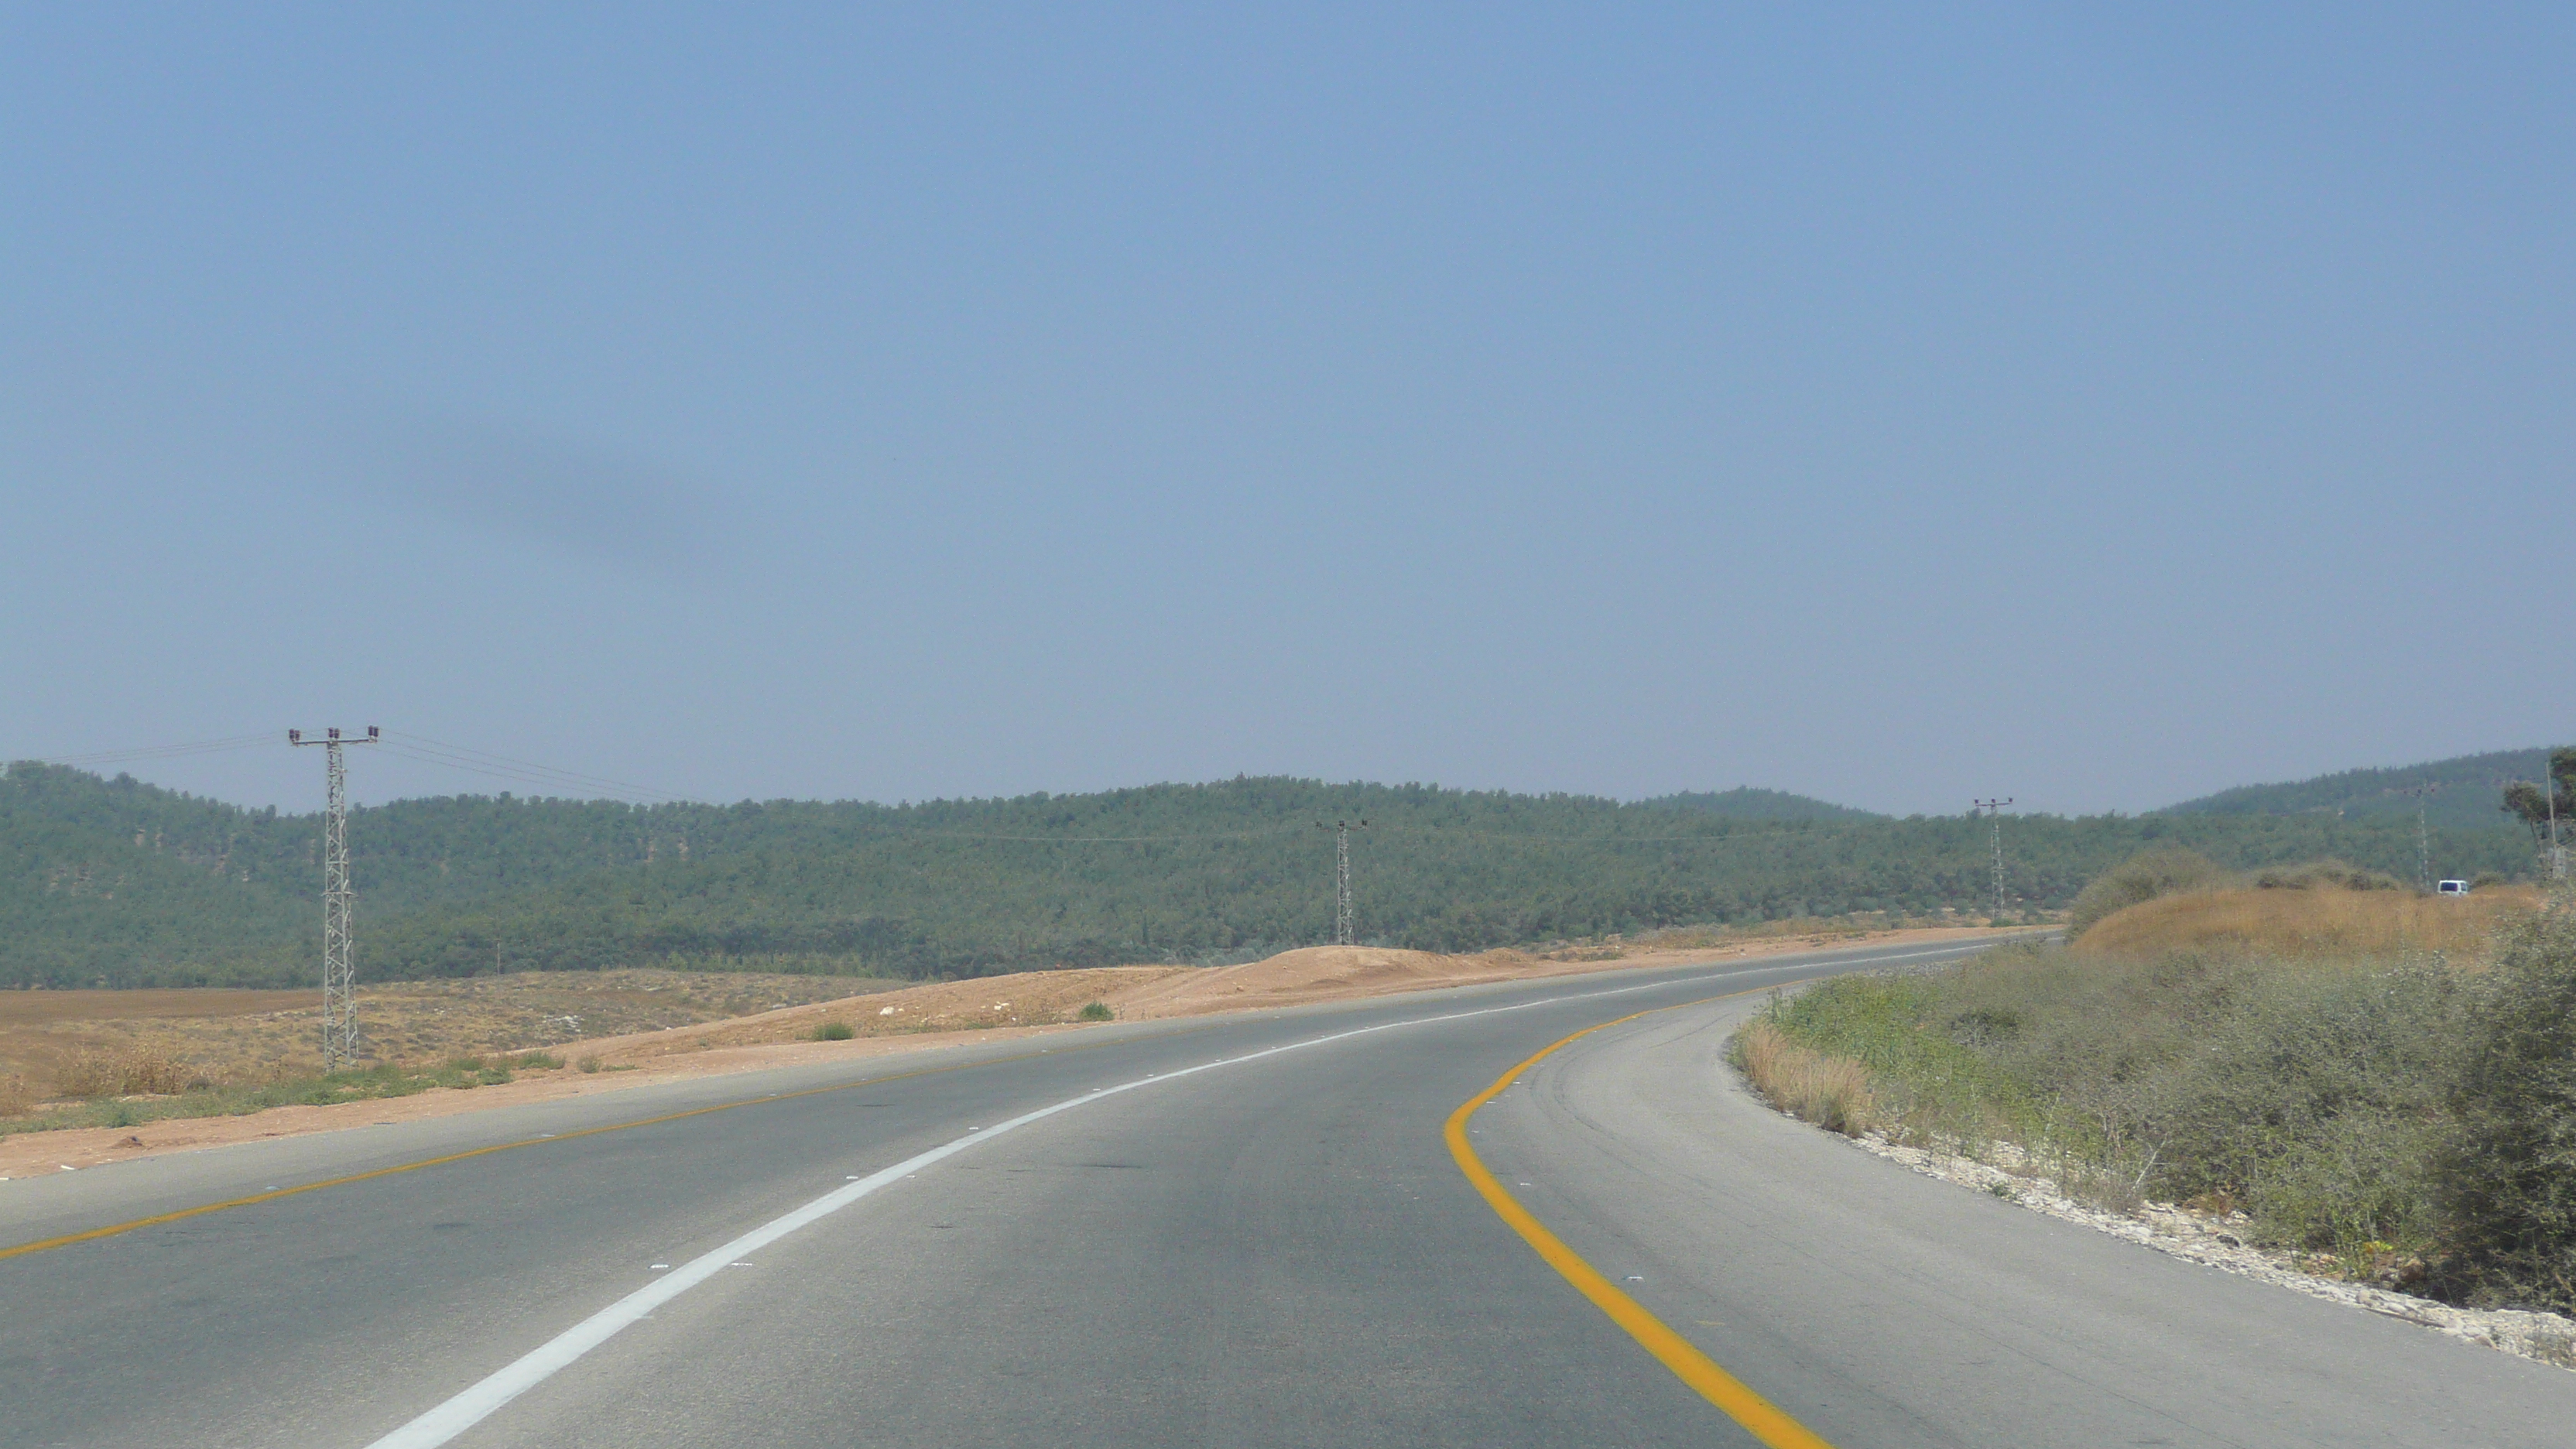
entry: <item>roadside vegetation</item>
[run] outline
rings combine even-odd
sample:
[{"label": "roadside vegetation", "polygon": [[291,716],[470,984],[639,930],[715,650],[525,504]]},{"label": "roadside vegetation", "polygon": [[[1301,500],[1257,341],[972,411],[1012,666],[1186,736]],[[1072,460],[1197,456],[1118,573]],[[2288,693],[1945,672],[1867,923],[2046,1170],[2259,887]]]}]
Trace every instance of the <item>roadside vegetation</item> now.
[{"label": "roadside vegetation", "polygon": [[2498,891],[2486,903],[2433,900],[2337,862],[2248,878],[2162,852],[2112,870],[2078,899],[2073,945],[2014,945],[1940,971],[1844,978],[1774,1001],[1736,1040],[1736,1062],[1775,1105],[1832,1129],[2024,1166],[2103,1208],[2122,1212],[2149,1198],[2251,1219],[2238,1229],[2258,1243],[2299,1254],[2312,1270],[2483,1306],[2576,1308],[2576,904]]},{"label": "roadside vegetation", "polygon": [[[562,1070],[565,1061],[546,1052],[461,1056],[431,1065],[385,1065],[336,1073],[268,1074],[256,1078],[218,1080],[193,1074],[185,1062],[164,1052],[146,1049],[116,1055],[98,1054],[77,1059],[56,1084],[63,1100],[41,1111],[30,1101],[22,1078],[0,1079],[0,1135],[73,1128],[128,1127],[169,1119],[243,1115],[283,1106],[320,1105],[408,1096],[439,1089],[462,1090],[511,1082],[521,1073]],[[595,1057],[581,1069],[597,1070]]]}]

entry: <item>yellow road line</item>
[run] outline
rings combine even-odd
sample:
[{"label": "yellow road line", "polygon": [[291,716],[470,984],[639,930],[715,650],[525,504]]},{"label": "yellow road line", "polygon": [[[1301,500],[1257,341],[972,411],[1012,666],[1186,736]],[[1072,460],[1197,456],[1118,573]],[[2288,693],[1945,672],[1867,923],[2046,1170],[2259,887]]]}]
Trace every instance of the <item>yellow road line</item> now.
[{"label": "yellow road line", "polygon": [[[1700,1350],[1619,1289],[1559,1239],[1503,1188],[1475,1153],[1467,1137],[1471,1116],[1550,1054],[1591,1033],[1675,1007],[1663,1007],[1599,1023],[1555,1041],[1512,1068],[1480,1094],[1460,1106],[1447,1120],[1444,1137],[1461,1171],[1499,1216],[1528,1242],[1538,1255],[1674,1374],[1771,1449],[1833,1449],[1830,1444],[1707,1357]],[[1683,1006],[1727,999],[1721,995]]]},{"label": "yellow road line", "polygon": [[[768,1095],[626,1122],[481,1147],[447,1155],[192,1207],[0,1249],[0,1260],[96,1240],[218,1212],[472,1159],[492,1154],[672,1122],[770,1102],[790,1100],[999,1063],[1032,1059],[1038,1055],[1092,1050],[1110,1043],[1096,1043],[971,1062],[953,1063],[826,1086]],[[1163,1034],[1160,1040],[1210,1029],[1201,1027]]]}]

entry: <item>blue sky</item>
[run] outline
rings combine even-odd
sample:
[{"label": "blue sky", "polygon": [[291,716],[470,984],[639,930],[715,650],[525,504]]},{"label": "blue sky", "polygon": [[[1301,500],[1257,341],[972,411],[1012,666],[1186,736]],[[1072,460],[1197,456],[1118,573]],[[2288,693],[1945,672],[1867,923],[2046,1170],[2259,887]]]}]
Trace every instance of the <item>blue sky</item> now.
[{"label": "blue sky", "polygon": [[[1727,7],[943,7],[14,7],[0,17],[0,756],[50,756],[326,724],[378,724],[705,798],[981,795],[1270,773],[1634,795],[1753,782],[1892,811],[1953,812],[1979,794],[2061,812],[2143,808],[2237,783],[2570,738],[2576,367],[2576,14],[2563,7]],[[319,770],[280,747],[138,766],[146,778],[253,803],[313,804]],[[358,769],[361,799],[499,787],[399,759]]]}]

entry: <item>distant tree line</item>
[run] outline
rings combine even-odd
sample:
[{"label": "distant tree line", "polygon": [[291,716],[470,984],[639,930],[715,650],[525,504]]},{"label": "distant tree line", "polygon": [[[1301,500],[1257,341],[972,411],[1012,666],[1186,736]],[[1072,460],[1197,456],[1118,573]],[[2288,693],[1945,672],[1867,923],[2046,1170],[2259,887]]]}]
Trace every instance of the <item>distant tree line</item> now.
[{"label": "distant tree line", "polygon": [[[1746,818],[1717,812],[1706,795],[1649,802],[1263,778],[1057,796],[890,805],[785,801],[639,807],[609,802],[466,796],[405,801],[351,812],[361,975],[375,980],[650,964],[954,976],[1119,962],[1235,959],[1329,939],[1331,850],[1317,820],[1368,818],[1354,849],[1362,936],[1386,944],[1450,952],[1694,924],[1877,912],[1992,911],[1986,827],[1967,817]],[[0,775],[0,985],[298,984],[318,956],[318,822],[57,767],[18,763]],[[2239,869],[2333,856],[2412,880],[2416,847],[2412,818],[2308,816],[2006,817],[2007,888],[2014,910],[2063,908],[2092,877],[2143,848],[2169,841]],[[2521,830],[2436,830],[2435,864],[2447,874],[2529,874],[2532,856]],[[1791,813],[1777,798],[1752,799],[1764,815]]]}]

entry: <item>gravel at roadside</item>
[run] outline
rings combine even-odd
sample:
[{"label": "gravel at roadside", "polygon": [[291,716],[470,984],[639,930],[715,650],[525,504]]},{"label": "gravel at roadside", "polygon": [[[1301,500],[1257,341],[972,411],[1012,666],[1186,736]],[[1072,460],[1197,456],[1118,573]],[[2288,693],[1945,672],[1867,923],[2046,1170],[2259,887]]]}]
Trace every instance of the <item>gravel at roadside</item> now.
[{"label": "gravel at roadside", "polygon": [[1876,1131],[1849,1140],[1856,1146],[1930,1176],[2006,1199],[2028,1209],[2118,1236],[2167,1254],[2421,1326],[2455,1338],[2576,1370],[2576,1320],[2550,1312],[2461,1308],[2370,1285],[2322,1276],[2302,1268],[2293,1254],[2256,1247],[2239,1236],[2245,1220],[2241,1213],[2218,1217],[2174,1204],[2149,1202],[2130,1215],[2090,1207],[2067,1196],[2054,1178],[2008,1143],[1987,1144],[1985,1159],[1897,1144]]}]

